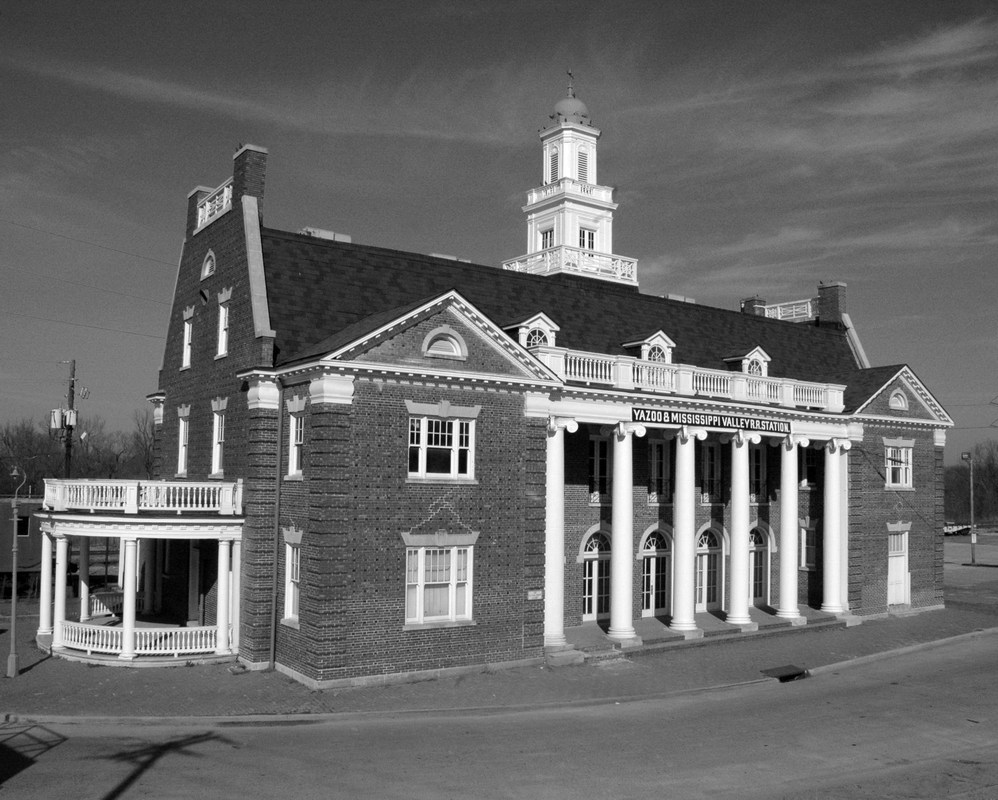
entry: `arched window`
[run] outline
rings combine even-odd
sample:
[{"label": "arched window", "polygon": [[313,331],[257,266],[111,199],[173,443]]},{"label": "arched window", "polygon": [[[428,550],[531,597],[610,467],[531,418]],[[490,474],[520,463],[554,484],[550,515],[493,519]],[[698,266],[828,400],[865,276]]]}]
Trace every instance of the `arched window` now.
[{"label": "arched window", "polygon": [[588,539],[582,551],[583,573],[583,620],[593,620],[610,613],[610,542],[604,533],[596,532]]},{"label": "arched window", "polygon": [[548,338],[546,333],[542,330],[535,328],[528,331],[526,338],[526,347],[529,348],[546,345],[548,344]]},{"label": "arched window", "polygon": [[432,331],[423,339],[423,355],[430,358],[439,358],[457,360],[467,360],[467,347],[462,337],[450,327],[445,325]]},{"label": "arched window", "polygon": [[748,362],[747,373],[750,375],[759,377],[763,376],[764,372],[762,362],[758,359],[753,359]]},{"label": "arched window", "polygon": [[653,345],[649,348],[647,360],[649,361],[656,362],[667,363],[669,359],[666,350],[660,345]]},{"label": "arched window", "polygon": [[213,251],[209,250],[205,257],[202,265],[201,276],[202,280],[214,274],[216,269],[216,260]]},{"label": "arched window", "polygon": [[721,549],[717,535],[711,530],[706,530],[699,535],[697,543],[695,596],[696,604],[696,611],[706,611],[720,607],[720,584],[719,565],[721,553]]},{"label": "arched window", "polygon": [[889,407],[894,410],[908,410],[909,407],[907,395],[899,389],[896,389],[891,395],[889,399]]},{"label": "arched window", "polygon": [[641,551],[642,569],[642,616],[653,616],[659,613],[666,613],[669,607],[671,576],[670,554],[667,538],[659,531],[655,531],[648,536]]}]

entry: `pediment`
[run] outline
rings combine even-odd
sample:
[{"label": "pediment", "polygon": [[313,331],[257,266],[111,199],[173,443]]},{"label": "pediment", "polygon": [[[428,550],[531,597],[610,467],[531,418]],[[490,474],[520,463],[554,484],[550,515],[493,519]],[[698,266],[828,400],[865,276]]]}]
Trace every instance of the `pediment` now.
[{"label": "pediment", "polygon": [[908,366],[899,369],[897,373],[883,384],[857,409],[856,414],[883,417],[892,417],[900,420],[925,421],[935,422],[945,425],[953,425],[953,420]]}]

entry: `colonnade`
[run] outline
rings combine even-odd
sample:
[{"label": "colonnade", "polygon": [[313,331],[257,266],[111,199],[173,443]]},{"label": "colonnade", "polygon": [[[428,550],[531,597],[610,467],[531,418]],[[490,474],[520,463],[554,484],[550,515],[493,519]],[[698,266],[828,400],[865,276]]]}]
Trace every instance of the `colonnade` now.
[{"label": "colonnade", "polygon": [[[142,613],[149,614],[159,610],[159,601],[162,596],[162,566],[165,562],[166,541],[134,536],[115,537],[119,543],[118,583],[121,588],[121,614],[122,646],[118,658],[129,661],[136,657],[136,626],[139,574],[141,570],[143,576]],[[70,536],[42,530],[41,555],[39,636],[51,636],[52,650],[65,649],[64,625],[67,619],[67,592]],[[230,654],[238,650],[238,624],[232,625],[232,620],[238,620],[238,600],[240,592],[241,540],[219,539],[217,555],[216,654]],[[91,620],[90,555],[89,537],[80,535],[78,552],[79,568],[79,622]],[[190,581],[197,581],[196,573],[190,576]],[[55,552],[53,577],[53,542]]]},{"label": "colonnade", "polygon": [[[611,513],[611,575],[609,637],[622,643],[637,637],[633,624],[633,437],[646,435],[645,425],[623,422],[603,429],[613,437]],[[695,614],[696,539],[696,505],[695,443],[707,439],[708,429],[684,426],[669,432],[676,440],[673,507],[673,579],[670,629],[692,636],[698,632]],[[564,647],[565,571],[565,432],[575,432],[579,425],[575,419],[552,417],[548,423],[546,479],[545,647]],[[718,432],[731,451],[729,586],[726,621],[747,631],[757,628],[749,614],[750,576],[750,526],[749,445],[761,443],[763,433],[739,430]],[[809,439],[796,434],[766,435],[780,449],[781,461],[779,548],[780,554],[778,617],[803,625],[798,603],[799,536],[798,479],[799,449],[810,445]],[[843,492],[849,439],[831,438],[824,440],[823,533],[823,612],[842,614],[846,609],[842,594],[844,540],[842,510],[845,503]]]}]

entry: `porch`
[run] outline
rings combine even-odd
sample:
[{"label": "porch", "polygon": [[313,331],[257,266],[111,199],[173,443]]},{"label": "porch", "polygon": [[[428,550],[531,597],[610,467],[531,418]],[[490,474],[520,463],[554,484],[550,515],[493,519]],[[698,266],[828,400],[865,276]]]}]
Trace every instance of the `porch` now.
[{"label": "porch", "polygon": [[[234,660],[238,646],[239,597],[242,523],[242,482],[221,482],[55,480],[46,482],[45,502],[38,515],[42,534],[41,587],[37,641],[41,648],[66,659],[134,666],[159,666],[178,663]],[[92,579],[91,542],[101,539],[116,541],[118,556],[116,583],[108,580],[106,563],[103,587],[98,588]],[[79,602],[68,603],[67,590],[71,574]]]}]

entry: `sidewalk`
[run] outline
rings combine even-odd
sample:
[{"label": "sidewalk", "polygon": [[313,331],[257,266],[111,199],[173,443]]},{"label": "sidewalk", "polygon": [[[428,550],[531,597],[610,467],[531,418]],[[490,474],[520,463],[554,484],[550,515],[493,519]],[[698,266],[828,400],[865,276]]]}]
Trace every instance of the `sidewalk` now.
[{"label": "sidewalk", "polygon": [[[931,646],[957,635],[998,635],[998,566],[962,566],[969,558],[959,544],[947,542],[946,609],[905,616],[868,620],[852,628],[805,628],[747,634],[720,642],[707,639],[634,652],[614,660],[555,668],[541,665],[481,672],[408,684],[313,691],[277,672],[244,672],[229,665],[143,669],[98,667],[49,657],[35,649],[33,638],[38,619],[19,615],[18,635],[21,673],[14,679],[0,678],[0,720],[54,722],[85,718],[133,718],[207,721],[211,718],[248,719],[349,713],[476,710],[602,702],[672,694],[767,679],[761,671],[791,664],[811,671],[842,666],[852,660]],[[4,664],[9,650],[8,620],[0,616],[0,655]]]}]

